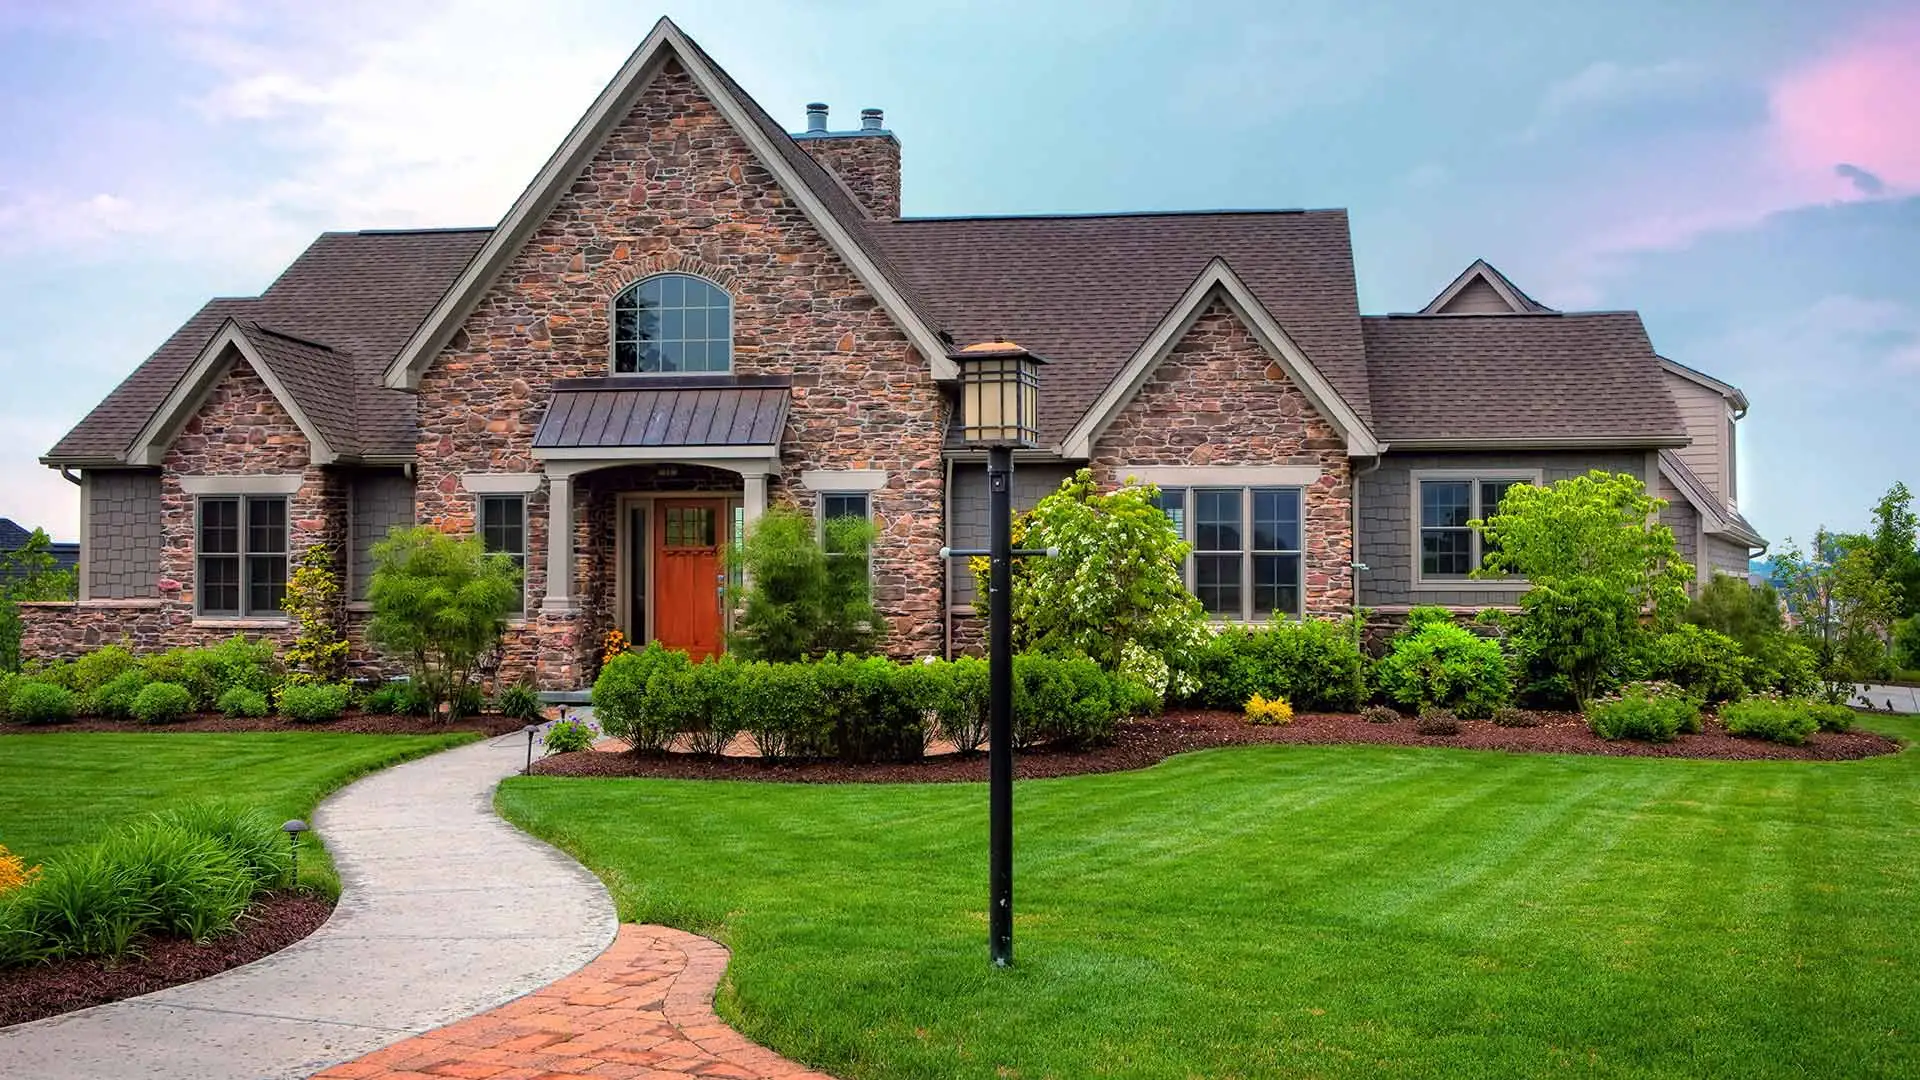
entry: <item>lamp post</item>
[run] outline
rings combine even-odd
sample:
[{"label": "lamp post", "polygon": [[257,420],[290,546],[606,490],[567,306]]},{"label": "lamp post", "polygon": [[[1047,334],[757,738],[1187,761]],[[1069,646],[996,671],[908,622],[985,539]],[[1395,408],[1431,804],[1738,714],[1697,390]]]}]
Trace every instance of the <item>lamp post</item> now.
[{"label": "lamp post", "polygon": [[283,824],[282,829],[289,837],[292,875],[293,887],[298,888],[298,844],[300,834],[310,830],[307,823],[299,819],[291,819]]},{"label": "lamp post", "polygon": [[990,691],[990,898],[989,929],[990,961],[1003,968],[1012,963],[1013,808],[1011,566],[1013,557],[1039,553],[1013,550],[1011,542],[1012,451],[1036,446],[1038,368],[1045,361],[1009,340],[973,344],[949,355],[960,371],[960,439],[968,447],[986,449],[988,458],[990,536],[989,639]]}]

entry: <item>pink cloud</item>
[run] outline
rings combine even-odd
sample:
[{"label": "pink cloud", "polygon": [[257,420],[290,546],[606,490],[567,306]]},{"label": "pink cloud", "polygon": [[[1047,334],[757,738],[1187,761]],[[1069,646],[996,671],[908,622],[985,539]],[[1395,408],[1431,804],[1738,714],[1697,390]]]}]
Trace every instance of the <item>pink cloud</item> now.
[{"label": "pink cloud", "polygon": [[1771,143],[1785,165],[1800,173],[1829,177],[1834,197],[1845,198],[1853,191],[1853,182],[1833,171],[1844,163],[1874,174],[1891,189],[1920,190],[1920,127],[1914,120],[1920,113],[1920,13],[1869,24],[1824,55],[1775,81],[1770,90]]}]

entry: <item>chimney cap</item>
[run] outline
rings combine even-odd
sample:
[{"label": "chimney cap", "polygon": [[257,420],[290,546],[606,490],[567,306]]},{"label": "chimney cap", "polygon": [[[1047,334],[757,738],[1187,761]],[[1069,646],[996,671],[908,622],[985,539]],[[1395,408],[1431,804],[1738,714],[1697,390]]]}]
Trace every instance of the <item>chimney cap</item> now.
[{"label": "chimney cap", "polygon": [[875,131],[882,130],[884,126],[883,121],[883,112],[882,108],[869,107],[861,110],[861,130]]},{"label": "chimney cap", "polygon": [[827,126],[828,104],[820,102],[813,102],[806,105],[807,125],[807,132],[812,133],[825,133]]}]

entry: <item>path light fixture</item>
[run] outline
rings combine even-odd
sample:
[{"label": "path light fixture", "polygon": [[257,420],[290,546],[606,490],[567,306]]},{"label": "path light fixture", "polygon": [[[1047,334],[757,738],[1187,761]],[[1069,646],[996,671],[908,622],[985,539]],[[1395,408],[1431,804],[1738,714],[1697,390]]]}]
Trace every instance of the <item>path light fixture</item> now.
[{"label": "path light fixture", "polygon": [[310,830],[307,823],[299,819],[291,819],[284,823],[281,829],[289,836],[290,852],[292,863],[292,882],[296,888],[298,885],[298,846],[300,834]]},{"label": "path light fixture", "polygon": [[527,754],[526,765],[522,775],[530,775],[533,756],[533,749],[536,735],[540,728],[539,724],[528,723],[523,729],[527,737]]},{"label": "path light fixture", "polygon": [[990,562],[989,608],[990,722],[989,756],[990,780],[990,875],[989,947],[992,964],[1004,968],[1012,963],[1013,810],[1011,567],[1013,558],[1047,553],[1011,548],[1011,495],[1014,449],[1038,446],[1037,412],[1039,368],[1045,361],[1012,341],[999,340],[972,344],[948,355],[960,372],[959,438],[966,447],[988,451],[990,547],[985,551],[944,549],[941,557],[988,555]]}]

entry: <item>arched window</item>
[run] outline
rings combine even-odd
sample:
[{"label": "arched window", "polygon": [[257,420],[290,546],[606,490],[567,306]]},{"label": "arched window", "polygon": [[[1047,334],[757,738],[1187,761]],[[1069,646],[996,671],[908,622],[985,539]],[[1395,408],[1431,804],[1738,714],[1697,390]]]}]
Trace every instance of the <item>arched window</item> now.
[{"label": "arched window", "polygon": [[731,299],[725,291],[700,277],[671,273],[650,277],[631,286],[616,297],[613,307],[613,371],[618,374],[730,371],[731,364]]}]

